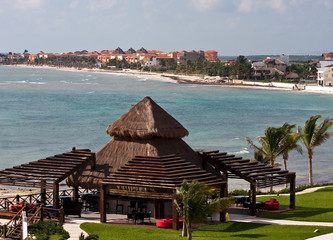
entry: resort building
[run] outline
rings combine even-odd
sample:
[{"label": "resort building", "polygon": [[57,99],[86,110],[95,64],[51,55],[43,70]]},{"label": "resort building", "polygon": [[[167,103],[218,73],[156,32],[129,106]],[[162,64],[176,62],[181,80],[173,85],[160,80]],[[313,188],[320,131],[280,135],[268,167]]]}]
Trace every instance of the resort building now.
[{"label": "resort building", "polygon": [[323,86],[327,86],[332,87],[333,85],[333,64],[326,66],[319,71],[318,69],[318,77],[317,82],[318,80],[318,85]]},{"label": "resort building", "polygon": [[199,50],[200,51],[195,51],[193,50],[189,52],[185,51],[181,51],[177,56],[177,64],[184,64],[188,61],[192,61],[192,62],[200,60],[204,60],[205,59],[205,55],[203,51]]},{"label": "resort building", "polygon": [[[329,86],[330,82],[332,86],[332,83],[328,80],[330,75],[329,70],[330,70],[329,66],[332,65],[333,65],[333,52],[329,52],[331,53],[323,53],[322,55],[323,59],[318,62],[317,67],[317,81],[319,86]],[[328,69],[325,68],[329,67],[328,68]],[[325,75],[324,73],[325,71]]]},{"label": "resort building", "polygon": [[218,55],[217,51],[211,50],[206,51],[204,52],[204,56],[206,61],[217,61],[218,59]]}]

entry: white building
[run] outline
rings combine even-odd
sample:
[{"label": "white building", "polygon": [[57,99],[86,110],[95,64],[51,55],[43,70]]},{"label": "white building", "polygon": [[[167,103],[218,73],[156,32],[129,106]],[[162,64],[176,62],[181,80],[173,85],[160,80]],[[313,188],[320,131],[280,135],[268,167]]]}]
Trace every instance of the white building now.
[{"label": "white building", "polygon": [[318,85],[319,85],[323,86],[324,74],[325,68],[328,66],[333,64],[333,60],[320,60],[317,66],[318,66],[317,73],[317,79]]},{"label": "white building", "polygon": [[[317,82],[318,80],[318,85],[323,86],[333,86],[333,64],[330,65],[328,65],[321,69],[320,74],[318,69],[318,77]],[[333,61],[331,61],[332,63],[333,63]]]},{"label": "white building", "polygon": [[151,60],[147,61],[144,61],[143,66],[144,67],[145,67],[148,66],[146,67],[158,66],[158,62],[156,58],[157,57],[152,57]]}]

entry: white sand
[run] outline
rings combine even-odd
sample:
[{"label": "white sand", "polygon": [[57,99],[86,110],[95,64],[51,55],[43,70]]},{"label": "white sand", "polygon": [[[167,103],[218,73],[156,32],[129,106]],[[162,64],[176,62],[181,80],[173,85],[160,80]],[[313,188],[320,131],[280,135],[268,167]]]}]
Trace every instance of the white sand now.
[{"label": "white sand", "polygon": [[181,84],[189,84],[210,85],[224,87],[250,88],[270,90],[284,90],[302,92],[320,93],[327,94],[333,94],[333,87],[323,87],[319,86],[311,85],[306,86],[304,90],[295,90],[293,87],[296,85],[292,83],[288,83],[270,82],[268,83],[248,81],[243,81],[243,84],[234,84],[218,83],[214,80],[210,80],[204,79],[200,76],[193,76],[172,74],[164,73],[148,72],[144,72],[137,70],[133,70],[127,69],[124,71],[109,70],[97,69],[86,69],[84,68],[80,70],[75,68],[56,67],[46,66],[39,66],[27,65],[24,64],[20,65],[8,65],[15,67],[37,68],[48,69],[53,69],[65,71],[89,72],[118,75],[132,75],[140,77],[145,77],[154,80],[173,82]]}]

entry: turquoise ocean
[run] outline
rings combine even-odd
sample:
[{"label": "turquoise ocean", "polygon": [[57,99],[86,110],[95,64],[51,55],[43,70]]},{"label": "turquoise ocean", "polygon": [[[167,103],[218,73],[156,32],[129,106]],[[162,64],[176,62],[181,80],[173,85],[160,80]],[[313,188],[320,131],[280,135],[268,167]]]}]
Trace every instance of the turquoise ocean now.
[{"label": "turquoise ocean", "polygon": [[[253,157],[253,152],[243,138],[250,137],[256,142],[255,137],[263,135],[266,126],[279,126],[286,122],[302,126],[310,116],[319,114],[325,117],[333,117],[333,95],[277,90],[234,88],[217,86],[183,85],[170,81],[152,77],[75,71],[65,71],[53,69],[27,68],[0,66],[0,169],[6,168],[36,160],[71,150],[74,146],[78,148],[88,148],[96,152],[111,139],[105,132],[108,125],[114,121],[145,96],[149,96],[182,124],[191,134],[183,139],[194,149],[216,149],[247,158]],[[333,136],[329,141],[315,149],[313,163],[314,181],[318,183],[325,182],[333,182]],[[291,152],[288,164],[288,170],[296,172],[297,180],[297,185],[308,183],[307,152],[300,155],[296,152]],[[278,162],[282,163],[282,159],[278,158]]]}]

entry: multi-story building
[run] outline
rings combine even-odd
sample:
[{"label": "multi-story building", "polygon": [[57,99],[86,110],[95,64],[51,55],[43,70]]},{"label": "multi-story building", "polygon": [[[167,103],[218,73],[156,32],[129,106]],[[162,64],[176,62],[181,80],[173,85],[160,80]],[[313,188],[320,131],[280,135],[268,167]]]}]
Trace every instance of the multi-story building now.
[{"label": "multi-story building", "polygon": [[205,58],[204,52],[200,50],[199,51],[195,51],[193,50],[189,52],[185,51],[180,52],[177,56],[177,64],[184,64],[188,61],[192,61],[192,62],[200,60],[204,60]]},{"label": "multi-story building", "polygon": [[323,86],[328,86],[332,87],[333,85],[333,64],[330,65],[326,66],[325,66],[321,72],[318,71],[318,77],[317,82],[318,80],[318,85]]},{"label": "multi-story building", "polygon": [[[331,65],[333,65],[333,52],[329,52],[331,53],[323,53],[322,55],[323,59],[318,62],[317,67],[317,81],[318,85],[323,86],[329,86],[326,83],[324,76],[324,72],[326,72],[326,75],[330,75],[329,74],[327,71],[326,67],[328,67]],[[328,81],[327,83],[329,83]]]},{"label": "multi-story building", "polygon": [[217,61],[218,59],[217,55],[218,55],[217,51],[211,50],[206,51],[204,52],[204,56],[206,61]]}]

